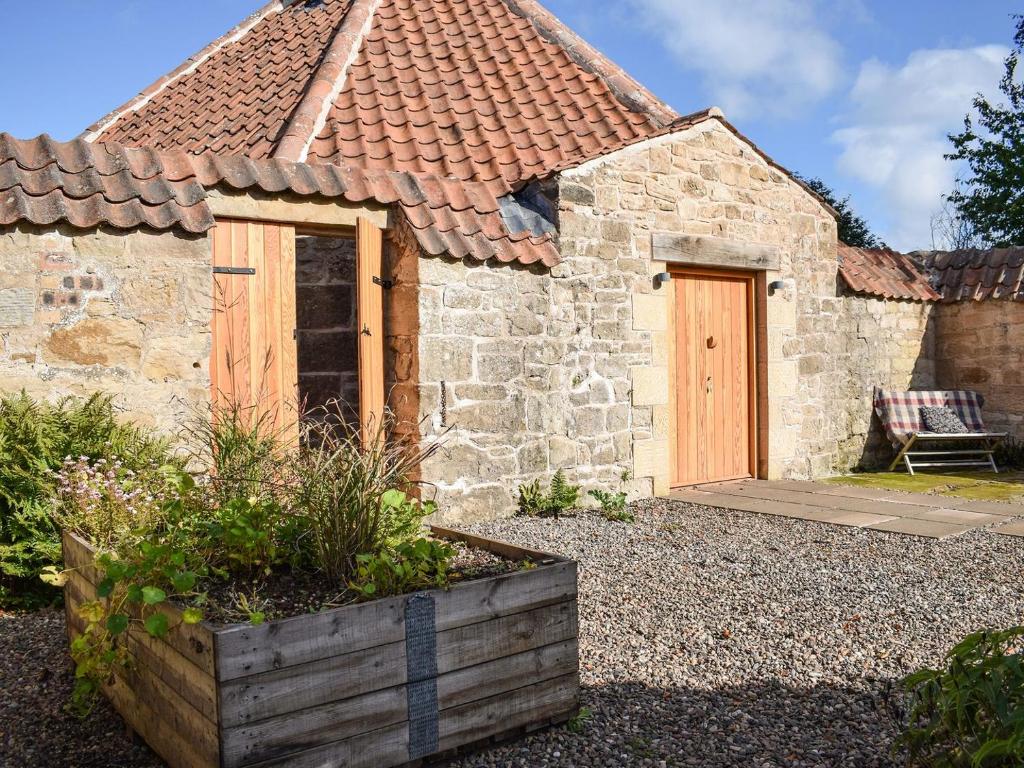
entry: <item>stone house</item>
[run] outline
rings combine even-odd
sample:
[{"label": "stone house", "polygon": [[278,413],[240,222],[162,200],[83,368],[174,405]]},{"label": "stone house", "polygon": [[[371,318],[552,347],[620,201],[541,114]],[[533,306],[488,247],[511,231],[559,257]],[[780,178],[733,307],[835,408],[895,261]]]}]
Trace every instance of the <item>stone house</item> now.
[{"label": "stone house", "polygon": [[676,485],[746,476],[807,478],[826,475],[868,460],[879,447],[871,422],[871,387],[931,386],[941,370],[957,381],[964,371],[936,357],[940,296],[911,258],[839,247],[833,210],[734,128],[717,108],[680,116],[530,0],[275,0],[70,143],[0,136],[0,390],[24,389],[46,397],[105,389],[137,417],[172,432],[191,409],[220,397],[275,399],[285,407],[343,397],[365,424],[388,406],[424,442],[444,437],[444,448],[421,470],[450,521],[511,513],[519,484],[563,469],[586,488],[626,486],[636,495],[661,493]]}]

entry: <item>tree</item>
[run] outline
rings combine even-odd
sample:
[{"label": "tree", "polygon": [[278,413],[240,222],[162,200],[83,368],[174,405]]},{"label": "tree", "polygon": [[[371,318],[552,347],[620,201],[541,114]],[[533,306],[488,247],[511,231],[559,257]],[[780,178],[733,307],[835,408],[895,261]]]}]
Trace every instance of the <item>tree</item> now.
[{"label": "tree", "polygon": [[970,112],[965,118],[963,132],[948,136],[955,150],[946,155],[947,159],[966,162],[971,173],[948,197],[961,219],[970,225],[984,243],[996,247],[1014,244],[1024,244],[1024,86],[1016,78],[1017,67],[1024,47],[1024,15],[1014,15],[1016,26],[1014,49],[1004,63],[1004,74],[999,87],[1007,102],[995,104],[979,93],[973,101],[973,111],[978,114],[975,118]]},{"label": "tree", "polygon": [[871,230],[865,219],[855,213],[852,207],[849,194],[841,199],[821,178],[805,178],[797,174],[796,178],[816,193],[838,213],[838,236],[840,241],[850,246],[866,248],[878,248],[886,246]]},{"label": "tree", "polygon": [[[972,222],[964,218],[951,199],[952,195],[945,195],[941,208],[931,216],[930,222],[932,245],[932,250],[958,250],[974,248],[985,248],[984,239],[979,235]],[[962,182],[958,179],[954,194],[961,189]]]}]

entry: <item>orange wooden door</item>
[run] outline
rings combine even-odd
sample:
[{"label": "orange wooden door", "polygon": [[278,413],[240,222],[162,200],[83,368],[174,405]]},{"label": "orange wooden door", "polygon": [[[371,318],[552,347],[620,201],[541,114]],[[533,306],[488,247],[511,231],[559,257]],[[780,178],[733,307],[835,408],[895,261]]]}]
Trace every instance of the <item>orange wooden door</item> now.
[{"label": "orange wooden door", "polygon": [[676,360],[675,383],[676,423],[674,485],[687,485],[749,477],[753,474],[752,410],[753,406],[752,316],[753,280],[748,277],[709,272],[678,273],[674,279]]},{"label": "orange wooden door", "polygon": [[270,414],[279,428],[297,424],[297,372],[295,260],[295,228],[287,225],[235,220],[218,220],[213,236],[214,312],[211,366],[212,401],[219,407],[236,405],[253,413]]}]

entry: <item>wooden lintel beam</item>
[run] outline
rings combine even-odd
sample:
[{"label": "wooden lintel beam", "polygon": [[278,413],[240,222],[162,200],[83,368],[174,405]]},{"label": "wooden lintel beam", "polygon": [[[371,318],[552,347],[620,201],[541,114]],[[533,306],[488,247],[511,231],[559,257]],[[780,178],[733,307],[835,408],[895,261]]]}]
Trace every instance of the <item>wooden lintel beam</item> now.
[{"label": "wooden lintel beam", "polygon": [[210,190],[206,201],[215,218],[228,218],[283,223],[300,226],[305,225],[354,228],[359,219],[364,219],[381,229],[387,229],[389,225],[389,209],[385,206],[361,204],[356,205],[337,200],[302,198],[294,195],[270,198],[242,193],[230,194],[217,190]]},{"label": "wooden lintel beam", "polygon": [[654,233],[652,237],[652,256],[654,260],[696,266],[726,268],[760,271],[776,271],[780,269],[781,260],[778,248],[764,244],[744,242],[712,236],[694,236],[663,233]]}]

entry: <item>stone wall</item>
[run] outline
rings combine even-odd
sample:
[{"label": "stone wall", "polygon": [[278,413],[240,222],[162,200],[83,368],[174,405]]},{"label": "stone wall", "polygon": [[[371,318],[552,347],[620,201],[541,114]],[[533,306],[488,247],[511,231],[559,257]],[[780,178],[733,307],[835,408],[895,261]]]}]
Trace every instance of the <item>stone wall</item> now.
[{"label": "stone wall", "polygon": [[984,414],[987,427],[1000,431],[1007,431],[1019,439],[1024,439],[1024,303],[992,299],[984,301],[937,305],[934,312],[936,377],[939,386],[946,389],[971,389],[982,393],[986,399]]},{"label": "stone wall", "polygon": [[836,394],[835,429],[838,438],[837,453],[832,469],[842,472],[855,468],[874,469],[887,465],[893,457],[893,449],[873,411],[872,396],[874,387],[901,390],[934,388],[936,384],[934,357],[936,333],[933,321],[935,307],[933,303],[890,300],[870,296],[846,295],[836,329],[835,364],[841,373]]},{"label": "stone wall", "polygon": [[358,357],[356,326],[355,277],[355,240],[350,238],[299,236],[296,240],[296,291],[299,397],[309,411],[315,411],[333,400],[340,400],[345,414],[358,422],[359,404]]},{"label": "stone wall", "polygon": [[406,425],[415,424],[427,442],[441,439],[444,447],[423,466],[422,477],[440,503],[442,520],[453,521],[507,515],[515,509],[518,484],[538,478],[546,482],[559,467],[586,487],[618,488],[631,464],[628,366],[642,360],[640,346],[620,337],[630,308],[625,276],[610,274],[614,265],[579,277],[560,267],[553,271],[421,257],[401,227],[389,249],[389,274],[397,283],[386,295],[389,365],[393,373],[391,406]]},{"label": "stone wall", "polygon": [[103,230],[87,233],[69,229],[22,226],[0,231],[0,393],[26,389],[31,395],[53,399],[66,395],[84,396],[95,391],[108,392],[137,421],[170,433],[176,430],[195,406],[209,401],[210,326],[212,307],[211,248],[208,238],[142,231],[128,233]]},{"label": "stone wall", "polygon": [[665,331],[673,300],[671,283],[655,289],[650,278],[667,265],[652,260],[652,233],[715,237],[719,242],[753,244],[774,250],[780,260],[780,270],[765,275],[766,281],[786,280],[786,288],[762,297],[759,317],[763,344],[761,416],[763,475],[800,477],[826,473],[835,465],[838,433],[834,404],[838,368],[830,358],[842,305],[837,288],[836,222],[816,199],[719,122],[712,120],[677,134],[618,152],[570,171],[563,175],[561,214],[562,247],[568,272],[584,274],[595,269],[627,275],[625,303],[618,305],[616,333],[638,348],[630,367],[629,421],[633,442],[632,468],[637,478],[646,478],[656,492],[669,485],[671,341]]},{"label": "stone wall", "polygon": [[[410,237],[399,227],[392,242],[391,273],[398,285],[388,294],[389,366],[393,366],[392,403],[428,442],[444,434],[445,448],[424,467],[423,480],[433,483],[446,520],[463,520],[507,514],[514,510],[517,485],[535,479],[547,480],[559,467],[585,488],[625,488],[635,496],[666,492],[670,484],[672,340],[668,332],[673,287],[653,281],[667,264],[652,260],[653,233],[702,236],[771,248],[778,254],[779,270],[763,274],[759,304],[761,476],[815,478],[874,461],[888,450],[871,416],[871,387],[932,386],[930,306],[843,295],[838,277],[835,220],[819,201],[716,120],[691,129],[615,153],[562,174],[558,190],[561,263],[551,271],[419,257]],[[764,284],[781,280],[784,288],[765,293]]]}]

